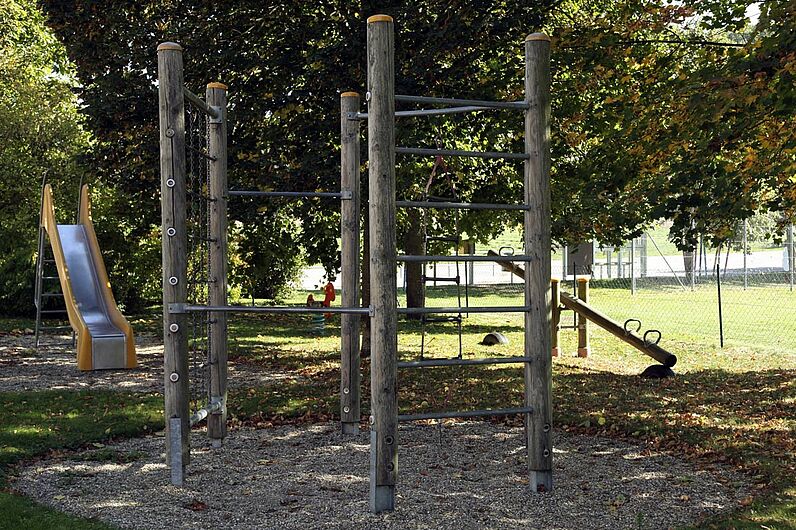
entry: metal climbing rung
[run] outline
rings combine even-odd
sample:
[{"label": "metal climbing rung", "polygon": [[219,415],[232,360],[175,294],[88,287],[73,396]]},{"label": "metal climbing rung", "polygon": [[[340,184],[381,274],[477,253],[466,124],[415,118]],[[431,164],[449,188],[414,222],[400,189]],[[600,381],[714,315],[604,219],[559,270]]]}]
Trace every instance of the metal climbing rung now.
[{"label": "metal climbing rung", "polygon": [[423,315],[421,317],[423,322],[428,323],[442,323],[461,322],[462,320],[461,314],[457,316],[443,317],[430,317]]},{"label": "metal climbing rung", "polygon": [[401,307],[396,309],[399,314],[440,314],[451,313],[455,314],[462,313],[522,313],[531,311],[531,306],[488,306],[486,307]]},{"label": "metal climbing rung", "polygon": [[431,276],[422,276],[422,281],[427,282],[431,282],[431,281],[435,282],[439,281],[441,282],[445,281],[460,283],[460,276],[449,277]]},{"label": "metal climbing rung", "polygon": [[500,357],[484,358],[462,359],[455,358],[451,359],[428,359],[417,361],[413,361],[397,362],[398,368],[414,368],[437,367],[460,366],[486,365],[505,364],[529,363],[533,360],[529,357],[523,357],[518,356],[514,357]]},{"label": "metal climbing rung", "polygon": [[61,326],[40,326],[39,330],[56,330],[71,329],[71,325],[65,325]]},{"label": "metal climbing rung", "polygon": [[426,237],[427,242],[428,241],[447,242],[458,243],[461,238],[454,236],[430,236]]},{"label": "metal climbing rung", "polygon": [[65,295],[62,293],[41,293],[40,296],[42,297],[55,298],[59,297],[63,297]]},{"label": "metal climbing rung", "polygon": [[42,314],[60,314],[67,313],[67,309],[57,309],[55,310],[43,310],[39,312]]},{"label": "metal climbing rung", "polygon": [[398,421],[401,422],[422,420],[435,419],[481,417],[522,414],[528,414],[533,412],[532,407],[517,407],[514,408],[466,411],[435,412],[401,415],[398,416]]},{"label": "metal climbing rung", "polygon": [[526,255],[513,255],[509,256],[475,255],[397,255],[396,260],[400,262],[525,262],[538,261],[538,258]]},{"label": "metal climbing rung", "polygon": [[42,276],[42,279],[45,280],[55,280],[60,278],[57,276]]}]

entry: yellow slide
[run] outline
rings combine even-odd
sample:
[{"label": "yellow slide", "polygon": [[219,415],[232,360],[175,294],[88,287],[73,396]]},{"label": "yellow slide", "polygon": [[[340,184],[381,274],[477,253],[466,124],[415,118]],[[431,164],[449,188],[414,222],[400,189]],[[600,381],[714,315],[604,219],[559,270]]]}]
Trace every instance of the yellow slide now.
[{"label": "yellow slide", "polygon": [[50,240],[66,305],[69,322],[76,334],[78,370],[134,368],[137,363],[132,327],[121,313],[114,299],[91,219],[88,188],[85,184],[81,190],[79,225],[60,225],[56,223],[51,188],[49,184],[44,187],[41,220]]}]

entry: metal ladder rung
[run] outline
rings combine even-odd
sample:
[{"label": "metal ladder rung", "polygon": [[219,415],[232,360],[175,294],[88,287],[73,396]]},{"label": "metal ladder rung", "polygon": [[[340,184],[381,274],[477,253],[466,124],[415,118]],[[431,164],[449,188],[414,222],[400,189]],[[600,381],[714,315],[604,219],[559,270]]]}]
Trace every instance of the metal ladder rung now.
[{"label": "metal ladder rung", "polygon": [[428,317],[424,315],[421,315],[421,321],[427,323],[456,323],[461,322],[462,318],[461,314],[457,316],[443,317]]},{"label": "metal ladder rung", "polygon": [[458,285],[460,282],[460,276],[451,277],[429,276],[422,276],[422,280],[425,282],[454,282]]},{"label": "metal ladder rung", "polygon": [[58,309],[56,310],[43,310],[39,312],[42,314],[61,314],[69,312],[65,309]]},{"label": "metal ladder rung", "polygon": [[522,414],[528,414],[533,413],[532,407],[517,407],[515,408],[464,411],[436,412],[398,415],[398,421],[401,422],[422,420],[435,419],[481,417]]},{"label": "metal ladder rung", "polygon": [[484,358],[462,359],[455,358],[449,359],[428,359],[417,361],[412,361],[398,362],[398,368],[416,368],[435,367],[458,366],[488,365],[503,364],[510,364],[529,363],[533,360],[529,357],[525,357],[517,356],[515,357],[500,357]]},{"label": "metal ladder rung", "polygon": [[69,329],[73,328],[69,325],[64,325],[60,326],[40,326],[39,329],[42,330],[56,330]]},{"label": "metal ladder rung", "polygon": [[460,239],[459,237],[451,236],[427,236],[426,241],[448,242],[459,243]]},{"label": "metal ladder rung", "polygon": [[42,276],[42,279],[45,280],[54,280],[59,279],[59,276]]},{"label": "metal ladder rung", "polygon": [[65,295],[62,293],[40,293],[40,297],[45,298],[53,298],[62,297]]}]

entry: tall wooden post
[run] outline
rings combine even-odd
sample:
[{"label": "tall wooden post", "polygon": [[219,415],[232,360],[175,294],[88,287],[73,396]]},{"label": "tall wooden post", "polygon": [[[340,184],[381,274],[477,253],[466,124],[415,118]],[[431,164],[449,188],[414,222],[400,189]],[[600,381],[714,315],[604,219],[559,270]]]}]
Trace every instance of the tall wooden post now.
[{"label": "tall wooden post", "polygon": [[558,357],[560,354],[560,318],[561,314],[560,305],[560,282],[558,278],[551,278],[551,299],[552,309],[551,332],[551,353],[552,357]]},{"label": "tall wooden post", "polygon": [[[208,153],[211,157],[209,163],[210,191],[209,214],[209,256],[210,274],[208,287],[209,291],[209,304],[215,306],[227,306],[227,86],[221,83],[208,83],[206,90],[206,103],[220,114],[216,117],[208,117]],[[223,312],[209,314],[210,322],[211,359],[210,372],[211,402],[221,402],[221,409],[208,417],[208,434],[214,446],[219,447],[227,433],[227,315]]]},{"label": "tall wooden post", "polygon": [[[590,355],[589,322],[583,315],[577,314],[578,328],[578,342],[577,357],[587,358]],[[577,298],[588,305],[589,300],[589,279],[586,277],[579,277],[577,280]]]},{"label": "tall wooden post", "polygon": [[158,57],[160,136],[161,201],[162,215],[162,248],[164,351],[164,382],[167,461],[171,469],[172,484],[182,485],[185,467],[189,462],[189,418],[188,323],[186,314],[171,314],[169,306],[176,303],[187,303],[187,245],[186,222],[186,177],[183,63],[182,49],[178,44],[166,42],[157,47]]},{"label": "tall wooden post", "polygon": [[550,168],[550,39],[546,34],[534,33],[525,39],[525,101],[530,105],[525,114],[525,151],[529,156],[524,167],[525,201],[530,207],[524,214],[524,239],[526,251],[532,261],[527,264],[525,280],[525,303],[530,309],[525,315],[525,355],[533,360],[525,365],[525,403],[534,410],[526,416],[529,480],[532,491],[548,491],[552,489],[552,403],[551,323],[552,319],[551,294],[551,227]]},{"label": "tall wooden post", "polygon": [[[360,127],[359,120],[349,119],[349,114],[357,113],[360,108],[360,98],[357,92],[343,92],[341,96],[341,192],[350,194],[350,199],[341,201],[341,273],[342,305],[347,308],[359,305],[360,244]],[[360,315],[344,314],[341,317],[341,375],[340,400],[342,433],[347,434],[355,434],[359,433],[360,408]]]},{"label": "tall wooden post", "polygon": [[394,510],[397,469],[397,401],[396,390],[397,368],[397,327],[395,159],[394,100],[394,52],[393,19],[386,15],[374,15],[367,20],[368,110],[369,194],[370,267],[371,304],[374,312],[371,321],[371,433],[370,510],[376,513]]}]

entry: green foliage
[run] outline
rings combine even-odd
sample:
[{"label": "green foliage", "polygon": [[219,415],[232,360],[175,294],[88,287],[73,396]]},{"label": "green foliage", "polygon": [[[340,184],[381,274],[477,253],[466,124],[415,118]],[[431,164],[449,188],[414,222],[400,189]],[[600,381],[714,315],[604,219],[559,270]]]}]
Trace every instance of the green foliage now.
[{"label": "green foliage", "polygon": [[0,139],[0,220],[0,313],[15,314],[32,311],[34,264],[36,248],[41,178],[46,171],[56,190],[70,191],[70,201],[76,194],[80,171],[75,161],[76,157],[88,144],[88,136],[83,130],[77,107],[77,98],[72,94],[73,74],[62,46],[45,26],[43,16],[31,0],[4,0],[0,12]]}]

